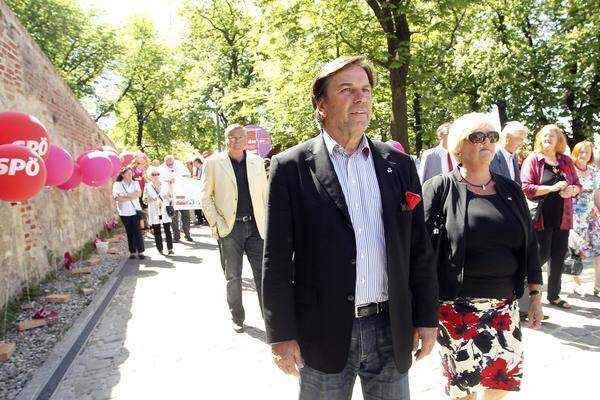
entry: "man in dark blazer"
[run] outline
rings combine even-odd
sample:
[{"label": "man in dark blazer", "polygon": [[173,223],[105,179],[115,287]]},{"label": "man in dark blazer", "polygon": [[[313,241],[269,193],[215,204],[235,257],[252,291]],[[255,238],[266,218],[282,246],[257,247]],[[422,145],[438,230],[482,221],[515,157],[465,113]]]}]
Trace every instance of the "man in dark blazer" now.
[{"label": "man in dark blazer", "polygon": [[286,373],[300,376],[300,399],[349,399],[356,376],[360,376],[365,399],[409,399],[407,372],[411,364],[413,350],[417,361],[429,354],[434,344],[438,317],[438,289],[431,245],[425,229],[419,177],[410,157],[385,144],[372,141],[365,136],[372,112],[372,90],[375,78],[372,67],[361,56],[339,58],[325,65],[313,82],[312,101],[321,134],[272,158],[267,213],[267,227],[263,267],[263,303],[267,338],[272,347],[274,361]]},{"label": "man in dark blazer", "polygon": [[522,146],[530,130],[521,123],[517,121],[510,121],[505,126],[502,132],[502,136],[503,144],[499,146],[494,158],[490,164],[490,171],[504,176],[512,180],[521,185],[520,171],[517,152]]}]

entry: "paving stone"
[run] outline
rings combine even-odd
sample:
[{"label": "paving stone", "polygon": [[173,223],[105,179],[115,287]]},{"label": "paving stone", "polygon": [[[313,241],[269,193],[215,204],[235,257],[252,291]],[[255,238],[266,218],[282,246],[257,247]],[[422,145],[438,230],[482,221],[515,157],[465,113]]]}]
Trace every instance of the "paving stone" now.
[{"label": "paving stone", "polygon": [[[196,243],[175,243],[175,257],[160,256],[151,242],[146,241],[149,260],[133,264],[84,348],[79,354],[52,398],[56,400],[71,399],[163,399],[167,398],[186,399],[207,398],[230,399],[287,399],[297,397],[298,384],[296,379],[282,374],[272,363],[269,347],[260,340],[264,337],[264,327],[253,285],[246,285],[243,294],[248,329],[242,334],[234,333],[230,326],[230,318],[225,297],[225,285],[216,244],[205,227],[193,227],[192,232]],[[525,362],[522,392],[510,394],[510,399],[557,398],[593,398],[592,382],[597,381],[595,368],[581,368],[582,365],[596,365],[600,344],[600,302],[588,296],[567,299],[580,309],[570,312],[545,306],[545,312],[551,317],[538,332],[524,327]],[[422,400],[446,399],[437,345],[432,355],[414,364],[409,373],[412,398]],[[586,267],[580,281],[589,286],[593,282],[593,271]],[[564,277],[563,298],[571,291],[571,277]],[[247,283],[252,281],[250,269],[245,260],[243,277]],[[360,383],[357,379],[353,399],[361,400]]]}]

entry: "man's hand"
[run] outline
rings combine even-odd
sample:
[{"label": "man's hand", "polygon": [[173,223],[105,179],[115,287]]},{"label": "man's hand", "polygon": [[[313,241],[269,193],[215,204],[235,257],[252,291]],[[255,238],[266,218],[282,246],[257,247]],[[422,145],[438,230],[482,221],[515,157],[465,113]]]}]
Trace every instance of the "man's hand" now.
[{"label": "man's hand", "polygon": [[[413,338],[413,351],[415,354],[415,360],[418,361],[430,354],[435,344],[437,332],[437,328],[432,328],[420,327],[414,329]],[[421,346],[419,349],[419,343],[420,342]]]},{"label": "man's hand", "polygon": [[304,362],[302,358],[299,346],[296,340],[290,340],[284,342],[272,344],[271,346],[273,359],[276,364],[284,373],[299,377],[299,369],[304,366]]}]

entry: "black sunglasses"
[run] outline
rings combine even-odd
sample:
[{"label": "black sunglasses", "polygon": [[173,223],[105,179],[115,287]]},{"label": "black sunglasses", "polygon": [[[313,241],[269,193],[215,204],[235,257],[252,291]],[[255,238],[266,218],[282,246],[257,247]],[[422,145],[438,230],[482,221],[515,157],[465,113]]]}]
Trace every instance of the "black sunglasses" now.
[{"label": "black sunglasses", "polygon": [[468,140],[472,143],[483,143],[487,137],[488,140],[489,138],[490,143],[494,143],[498,142],[500,136],[498,132],[494,131],[485,132],[477,131],[468,135]]}]

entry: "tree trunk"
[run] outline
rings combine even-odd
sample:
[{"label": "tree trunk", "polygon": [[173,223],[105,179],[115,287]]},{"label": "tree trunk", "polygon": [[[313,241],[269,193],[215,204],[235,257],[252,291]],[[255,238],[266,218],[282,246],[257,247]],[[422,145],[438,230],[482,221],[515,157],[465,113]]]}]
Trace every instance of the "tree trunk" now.
[{"label": "tree trunk", "polygon": [[506,108],[506,103],[504,100],[500,100],[495,104],[497,105],[500,122],[500,129],[504,128],[504,127],[508,121],[508,118]]},{"label": "tree trunk", "polygon": [[418,156],[422,149],[423,140],[422,123],[421,115],[422,111],[421,105],[420,101],[421,97],[419,93],[415,93],[413,100],[414,127],[415,137],[415,145],[414,154]]},{"label": "tree trunk", "polygon": [[407,99],[407,79],[410,62],[410,31],[406,11],[409,6],[409,1],[389,0],[365,0],[372,10],[387,38],[388,55],[386,61],[380,61],[389,71],[392,100],[391,133],[392,138],[402,144],[408,154],[410,151],[408,136]]},{"label": "tree trunk", "polygon": [[566,104],[571,116],[572,137],[567,137],[568,144],[572,148],[577,143],[587,139],[582,131],[582,125],[576,104],[576,97],[574,87],[578,69],[576,61],[569,66],[569,72],[571,76],[570,82],[565,97]]},{"label": "tree trunk", "polygon": [[407,89],[406,85],[408,66],[407,64],[405,69],[395,68],[390,70],[390,79],[392,100],[391,134],[393,139],[401,143],[407,153],[411,152],[408,137],[407,99]]}]

